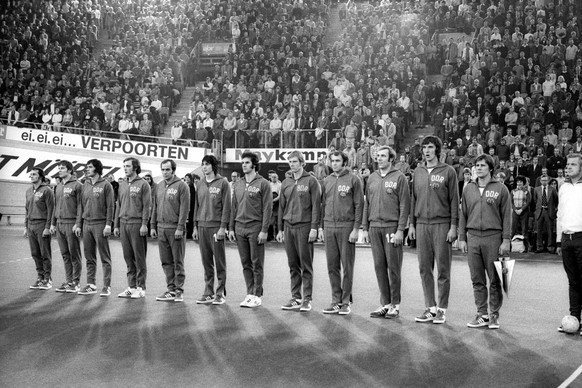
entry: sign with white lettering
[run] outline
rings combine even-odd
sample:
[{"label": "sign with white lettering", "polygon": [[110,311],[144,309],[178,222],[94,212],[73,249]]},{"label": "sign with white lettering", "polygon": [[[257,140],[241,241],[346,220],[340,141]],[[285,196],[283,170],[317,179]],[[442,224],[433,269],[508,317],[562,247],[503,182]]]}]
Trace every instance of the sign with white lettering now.
[{"label": "sign with white lettering", "polygon": [[[273,148],[257,149],[252,149],[226,148],[226,162],[241,162],[241,156],[246,151],[250,151],[257,154],[261,163],[287,163],[287,158],[290,153],[296,149],[277,149]],[[328,150],[324,148],[318,148],[314,149],[297,149],[299,151],[303,154],[306,163],[311,164],[317,163],[319,157],[323,155],[327,155]]]}]

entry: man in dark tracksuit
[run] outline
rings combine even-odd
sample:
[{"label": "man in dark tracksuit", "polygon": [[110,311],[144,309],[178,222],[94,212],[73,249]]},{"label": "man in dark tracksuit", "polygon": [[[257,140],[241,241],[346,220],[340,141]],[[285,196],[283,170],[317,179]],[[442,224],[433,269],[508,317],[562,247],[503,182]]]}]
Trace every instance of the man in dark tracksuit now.
[{"label": "man in dark tracksuit", "polygon": [[98,159],[88,160],[85,172],[86,180],[83,186],[82,202],[83,212],[83,240],[84,252],[87,264],[87,285],[79,291],[79,295],[88,295],[97,293],[96,280],[96,271],[97,249],[99,252],[103,269],[103,287],[100,296],[105,297],[110,296],[111,274],[111,258],[109,240],[114,213],[114,190],[108,180],[102,177],[103,165]]},{"label": "man in dark tracksuit", "polygon": [[151,208],[151,188],[147,181],[140,177],[141,167],[139,160],[135,158],[126,158],[123,163],[124,171],[126,178],[120,182],[117,206],[116,210],[114,235],[120,236],[123,254],[127,267],[128,288],[117,296],[121,298],[130,298],[137,299],[145,297],[145,293],[147,273],[147,265],[146,261],[148,224]]},{"label": "man in dark tracksuit", "polygon": [[[329,154],[333,173],[325,178],[322,193],[323,229],[320,229],[320,238],[325,240],[326,254],[328,270],[332,291],[332,304],[322,312],[326,314],[334,314],[347,315],[351,313],[350,306],[354,270],[353,269],[355,258],[355,244],[358,238],[359,230],[362,220],[364,200],[363,196],[362,181],[347,169],[348,157],[344,152],[336,151]],[[343,280],[340,272],[343,266]]]},{"label": "man in dark tracksuit", "polygon": [[82,219],[82,184],[78,181],[76,176],[73,172],[73,166],[71,162],[62,160],[59,164],[59,176],[62,180],[57,186],[55,192],[55,208],[51,228],[51,233],[56,233],[59,245],[64,262],[66,277],[66,281],[56,289],[57,292],[66,293],[76,293],[81,290],[79,285],[82,269],[82,260],[79,237],[81,235]]},{"label": "man in dark tracksuit", "polygon": [[[320,186],[316,178],[304,170],[305,160],[303,154],[298,151],[292,151],[287,158],[292,176],[283,181],[279,197],[279,208],[277,241],[284,242],[290,270],[292,299],[280,308],[284,310],[299,310],[304,313],[311,310],[311,306],[313,282],[313,256],[314,248],[313,243],[317,238],[318,227],[320,223],[321,201],[321,191]],[[303,285],[303,297],[301,289]]]},{"label": "man in dark tracksuit", "polygon": [[[492,178],[495,165],[492,157],[484,154],[477,157],[475,164],[477,180],[469,183],[463,192],[459,224],[459,246],[463,252],[468,253],[468,261],[473,287],[475,302],[478,311],[475,319],[466,325],[472,328],[487,326],[492,329],[499,329],[499,312],[503,299],[501,283],[494,264],[498,257],[507,253],[510,249],[512,208],[510,195],[506,185]],[[487,289],[487,277],[489,281],[489,293]]]},{"label": "man in dark tracksuit", "polygon": [[393,166],[396,155],[393,149],[387,146],[379,147],[377,154],[378,170],[371,174],[367,181],[364,209],[363,227],[365,241],[370,241],[373,256],[376,275],[380,292],[380,299],[381,307],[371,313],[371,317],[392,319],[398,317],[401,298],[401,271],[402,267],[404,230],[406,229],[410,210],[410,192],[407,180],[404,174]]},{"label": "man in dark tracksuit", "polygon": [[[452,166],[439,162],[442,143],[438,137],[432,136],[426,136],[422,142],[422,152],[425,160],[425,164],[419,164],[414,172],[411,196],[409,239],[415,239],[418,235],[417,248],[420,274],[422,283],[426,307],[425,311],[414,319],[418,322],[431,322],[437,324],[445,324],[450,290],[450,276],[452,260],[452,243],[456,240],[459,205],[458,185],[457,174]],[[438,305],[435,295],[435,290],[433,270],[436,262],[438,273]]]},{"label": "man in dark tracksuit", "polygon": [[232,241],[236,241],[243,268],[243,273],[247,289],[247,295],[239,306],[253,308],[262,305],[263,285],[264,243],[266,243],[272,211],[272,194],[269,182],[257,173],[259,165],[259,160],[257,154],[250,152],[244,152],[241,156],[244,178],[238,180],[234,185],[228,237]]},{"label": "man in dark tracksuit", "polygon": [[50,229],[54,208],[54,194],[52,189],[44,183],[45,177],[44,170],[35,167],[30,170],[30,177],[32,185],[26,190],[25,219],[25,224],[24,237],[28,237],[32,258],[34,259],[37,273],[37,281],[30,286],[31,289],[38,289],[47,290],[52,287],[52,277],[51,279],[52,265],[51,236]]},{"label": "man in dark tracksuit", "polygon": [[[204,271],[205,289],[203,295],[196,302],[200,304],[207,304],[220,305],[226,303],[226,276],[225,236],[230,218],[231,206],[231,195],[230,186],[226,178],[218,175],[218,159],[213,155],[205,155],[202,160],[202,170],[204,177],[197,183],[194,216],[194,223],[193,238],[199,240],[199,247]],[[216,267],[216,277],[218,282],[215,294],[214,280]]]},{"label": "man in dark tracksuit", "polygon": [[185,246],[185,233],[190,203],[190,190],[187,184],[175,175],[176,163],[169,159],[161,162],[161,169],[163,180],[155,186],[155,192],[153,198],[151,224],[151,234],[153,238],[159,237],[158,245],[161,262],[166,277],[167,289],[162,295],[155,299],[159,301],[166,301],[183,302],[183,297],[185,274],[184,268]]}]

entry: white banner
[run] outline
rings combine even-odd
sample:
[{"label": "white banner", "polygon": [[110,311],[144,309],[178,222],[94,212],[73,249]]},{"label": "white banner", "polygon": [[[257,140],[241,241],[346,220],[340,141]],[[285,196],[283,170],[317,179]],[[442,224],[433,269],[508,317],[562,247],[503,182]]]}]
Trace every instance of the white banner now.
[{"label": "white banner", "polygon": [[[71,152],[47,152],[30,149],[0,146],[0,180],[20,182],[29,182],[29,172],[34,167],[39,167],[44,169],[46,176],[55,177],[58,171],[58,165],[62,159],[70,161],[73,165],[74,170],[79,178],[83,176],[83,172],[87,161],[93,158],[82,155],[79,151],[71,150]],[[124,176],[122,162],[125,157],[120,155],[119,157],[103,158],[98,158],[104,165],[103,175],[110,174],[114,175],[116,179]],[[162,180],[161,176],[160,163],[145,162],[140,159],[142,172],[141,177],[146,173],[151,173],[156,182]],[[183,178],[186,173],[192,172],[199,163],[177,161],[177,166],[176,175]]]},{"label": "white banner", "polygon": [[0,138],[28,143],[38,144],[71,148],[81,151],[85,150],[112,153],[117,155],[121,154],[138,157],[142,156],[146,157],[162,159],[173,159],[177,162],[182,161],[189,161],[200,163],[205,154],[207,149],[166,144],[133,141],[90,136],[48,131],[26,128],[21,128],[10,126],[0,126]]},{"label": "white banner", "polygon": [[292,151],[297,150],[303,153],[306,163],[312,164],[317,163],[319,157],[323,155],[327,155],[328,151],[326,148],[296,149],[292,148],[282,149],[269,148],[257,149],[226,148],[226,153],[225,160],[230,163],[235,162],[241,162],[241,156],[246,151],[250,151],[257,154],[261,163],[280,163],[287,164],[287,157]]}]

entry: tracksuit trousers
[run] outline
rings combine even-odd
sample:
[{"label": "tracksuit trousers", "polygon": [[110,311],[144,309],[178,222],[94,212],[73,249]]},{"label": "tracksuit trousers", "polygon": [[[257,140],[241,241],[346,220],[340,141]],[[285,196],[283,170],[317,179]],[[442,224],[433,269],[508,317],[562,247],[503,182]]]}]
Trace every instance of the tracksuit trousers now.
[{"label": "tracksuit trousers", "polygon": [[562,252],[562,257],[564,268],[568,278],[569,292],[570,314],[580,320],[582,308],[582,233],[575,233],[571,235],[563,234],[561,242]]},{"label": "tracksuit trousers", "polygon": [[103,235],[103,231],[106,225],[106,221],[90,224],[86,221],[83,227],[83,244],[86,261],[87,271],[87,283],[95,285],[96,283],[97,261],[97,250],[99,253],[103,270],[103,286],[108,288],[111,284],[111,263],[112,265],[109,243],[109,239]]},{"label": "tracksuit trousers", "polygon": [[[426,307],[430,307],[437,306],[444,309],[448,308],[449,295],[450,291],[450,276],[452,260],[452,244],[446,241],[447,234],[450,228],[450,223],[442,223],[438,224],[417,224],[416,228],[417,248],[421,281],[422,283]],[[433,272],[436,263],[438,275],[438,305],[435,294],[435,281]]]},{"label": "tracksuit trousers", "polygon": [[[496,233],[492,235],[482,236],[472,233],[470,230],[467,235],[468,262],[473,288],[475,302],[478,313],[484,315],[488,314],[488,298],[489,300],[489,312],[493,315],[499,316],[499,311],[502,305],[503,300],[502,287],[494,263],[499,257],[499,249],[502,242],[502,238],[501,233]],[[489,278],[489,292],[487,289],[487,278]]]},{"label": "tracksuit trousers", "polygon": [[[299,300],[312,300],[313,276],[313,266],[314,244],[308,242],[311,229],[311,224],[296,226],[285,224],[284,231],[285,250],[287,255],[290,272],[291,292],[293,298]],[[303,296],[302,293],[302,286],[303,288]]]},{"label": "tracksuit trousers", "polygon": [[402,245],[396,246],[392,243],[388,242],[386,236],[397,232],[397,226],[392,227],[370,227],[368,233],[370,239],[375,271],[380,292],[380,304],[383,306],[390,304],[396,305],[401,303],[401,273],[403,257],[403,249]]},{"label": "tracksuit trousers", "polygon": [[[352,227],[327,227],[325,230],[325,244],[328,272],[332,290],[332,303],[343,304],[341,305],[349,304],[351,300],[354,270],[355,254],[356,244],[349,242],[349,236],[352,230]],[[342,276],[342,267],[343,269],[343,279]]]},{"label": "tracksuit trousers", "polygon": [[204,296],[215,296],[215,266],[216,268],[216,276],[217,280],[216,295],[226,296],[226,267],[225,244],[225,240],[215,241],[214,235],[218,232],[219,227],[204,227],[198,226],[199,247],[203,265],[205,286]]},{"label": "tracksuit trousers", "polygon": [[128,223],[120,222],[120,237],[123,254],[127,267],[127,271],[128,287],[133,288],[140,287],[145,290],[146,289],[147,267],[146,259],[147,253],[147,236],[140,236],[141,223]]},{"label": "tracksuit trousers", "polygon": [[82,258],[79,237],[76,236],[72,229],[75,223],[66,223],[61,221],[57,221],[57,239],[64,263],[66,278],[66,282],[73,284],[79,284],[82,271]]},{"label": "tracksuit trousers", "polygon": [[259,245],[257,239],[260,232],[260,226],[248,228],[237,224],[235,227],[235,234],[239,253],[243,270],[243,274],[247,289],[247,295],[254,295],[260,297],[263,295],[263,283],[264,271],[263,273],[265,248],[264,244]]},{"label": "tracksuit trousers", "polygon": [[51,235],[43,236],[42,234],[45,228],[46,222],[42,221],[40,222],[29,222],[28,227],[28,238],[32,257],[35,263],[38,279],[51,280],[52,266]]},{"label": "tracksuit trousers", "polygon": [[166,278],[167,288],[169,292],[179,291],[183,292],[185,277],[184,259],[185,255],[186,231],[184,231],[183,237],[178,240],[175,237],[176,228],[165,228],[158,226],[158,241],[159,253],[163,270]]}]

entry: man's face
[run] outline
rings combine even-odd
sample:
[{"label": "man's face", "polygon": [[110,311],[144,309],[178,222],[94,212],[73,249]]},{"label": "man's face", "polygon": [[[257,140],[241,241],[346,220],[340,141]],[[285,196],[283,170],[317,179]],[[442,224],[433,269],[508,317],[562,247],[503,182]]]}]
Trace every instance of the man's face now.
[{"label": "man's face", "polygon": [[340,156],[336,156],[338,155],[334,156],[331,156],[330,161],[331,159],[331,165],[333,172],[340,172],[343,168],[343,158]]},{"label": "man's face", "polygon": [[547,176],[542,176],[540,180],[541,183],[543,187],[547,186],[549,180]]},{"label": "man's face", "polygon": [[39,171],[33,170],[29,172],[29,178],[31,182],[31,183],[36,184],[40,182],[40,176],[38,172]]},{"label": "man's face", "polygon": [[70,173],[66,166],[62,165],[59,165],[58,170],[58,174],[60,178],[64,179],[68,179],[68,178],[70,175]]},{"label": "man's face", "polygon": [[569,158],[567,159],[566,168],[566,173],[568,177],[572,178],[576,178],[576,177],[580,178],[581,173],[580,162],[579,158]]},{"label": "man's face", "polygon": [[207,176],[211,174],[213,172],[212,165],[206,161],[205,161],[203,162],[202,163],[201,168],[204,175]]},{"label": "man's face", "polygon": [[433,161],[436,157],[436,146],[431,143],[427,143],[429,144],[424,144],[422,147],[422,151],[424,156],[427,161]]},{"label": "man's face", "polygon": [[486,160],[478,160],[475,165],[475,169],[477,177],[482,179],[487,177],[490,173],[490,169],[488,165],[485,161]]},{"label": "man's face", "polygon": [[124,173],[126,177],[132,177],[134,174],[134,169],[132,164],[131,161],[127,161],[123,163],[123,165]]},{"label": "man's face", "polygon": [[387,169],[391,166],[390,155],[389,150],[379,150],[377,154],[377,159],[378,167],[383,170]]},{"label": "man's face", "polygon": [[238,179],[238,174],[236,173],[232,173],[231,176],[231,180],[232,182],[236,182]]},{"label": "man's face", "polygon": [[167,162],[161,165],[161,168],[162,176],[164,180],[170,180],[173,176],[173,172],[172,168],[171,163]]},{"label": "man's face", "polygon": [[302,169],[302,164],[297,157],[292,157],[288,159],[288,163],[290,168],[290,171],[294,174],[300,172]]},{"label": "man's face", "polygon": [[95,168],[92,164],[87,164],[85,170],[85,176],[89,178],[93,178],[96,175]]},{"label": "man's face", "polygon": [[249,174],[253,172],[254,170],[252,162],[250,159],[251,158],[243,158],[241,164],[242,170],[244,174]]},{"label": "man's face", "polygon": [[522,180],[518,180],[516,183],[516,187],[519,189],[522,189],[524,185],[524,184]]}]

